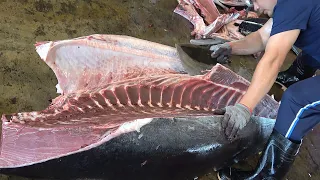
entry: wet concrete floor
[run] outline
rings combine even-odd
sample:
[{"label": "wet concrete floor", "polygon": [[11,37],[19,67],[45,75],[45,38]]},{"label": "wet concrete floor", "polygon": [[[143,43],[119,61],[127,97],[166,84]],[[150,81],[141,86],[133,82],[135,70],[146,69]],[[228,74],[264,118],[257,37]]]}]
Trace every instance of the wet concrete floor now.
[{"label": "wet concrete floor", "polygon": [[[39,57],[35,51],[34,43],[38,41],[68,39],[93,34],[120,34],[132,36],[172,46],[176,43],[185,43],[189,42],[192,25],[182,17],[172,12],[178,3],[174,0],[110,0],[106,1],[84,0],[62,0],[58,1],[30,0],[20,0],[10,1],[0,0],[0,114],[26,111],[43,110],[50,102],[50,100],[57,96],[55,86],[57,82],[53,73],[50,69]],[[320,159],[316,154],[319,154],[320,131],[318,127],[308,134],[303,143],[302,149],[292,169],[288,175],[287,179],[320,179],[320,173],[319,169]],[[242,57],[233,57],[232,68],[246,78],[250,80],[257,61],[250,56],[244,56]],[[197,177],[203,180],[216,179],[216,173],[213,171],[205,175]],[[289,62],[295,57],[291,52],[283,69],[289,66]],[[12,177],[1,175],[0,179],[24,179],[26,178]]]}]

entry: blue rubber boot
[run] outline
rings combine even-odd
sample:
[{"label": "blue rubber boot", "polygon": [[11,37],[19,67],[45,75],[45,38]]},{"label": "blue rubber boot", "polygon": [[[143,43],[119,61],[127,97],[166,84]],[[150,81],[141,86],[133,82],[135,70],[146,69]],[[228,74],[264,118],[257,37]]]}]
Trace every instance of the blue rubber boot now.
[{"label": "blue rubber boot", "polygon": [[226,168],[219,171],[217,175],[220,180],[279,180],[285,177],[287,173],[292,165],[299,150],[301,142],[297,143],[293,142],[286,138],[275,130],[274,129],[267,143],[257,166],[254,171],[242,171],[232,168]]},{"label": "blue rubber boot", "polygon": [[301,52],[300,52],[297,57],[296,59],[290,67],[286,70],[278,73],[277,80],[276,78],[276,83],[277,83],[287,88],[291,85],[299,81],[312,77],[315,73],[317,69],[315,68],[313,68],[306,63],[308,60],[309,56],[305,55]]}]

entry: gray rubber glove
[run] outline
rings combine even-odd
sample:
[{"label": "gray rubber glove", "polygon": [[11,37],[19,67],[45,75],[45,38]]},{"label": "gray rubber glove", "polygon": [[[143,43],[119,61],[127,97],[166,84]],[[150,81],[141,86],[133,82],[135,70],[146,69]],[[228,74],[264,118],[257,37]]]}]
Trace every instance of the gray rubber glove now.
[{"label": "gray rubber glove", "polygon": [[233,106],[228,106],[225,108],[225,112],[223,121],[222,122],[222,126],[225,131],[226,136],[231,140],[232,140],[237,136],[239,131],[246,126],[250,119],[251,115],[250,111],[247,107],[243,105],[238,103]]},{"label": "gray rubber glove", "polygon": [[216,58],[218,63],[224,64],[232,62],[229,59],[231,55],[232,49],[229,43],[222,43],[224,44],[213,45],[210,47],[210,51],[212,51],[211,57],[214,58]]}]

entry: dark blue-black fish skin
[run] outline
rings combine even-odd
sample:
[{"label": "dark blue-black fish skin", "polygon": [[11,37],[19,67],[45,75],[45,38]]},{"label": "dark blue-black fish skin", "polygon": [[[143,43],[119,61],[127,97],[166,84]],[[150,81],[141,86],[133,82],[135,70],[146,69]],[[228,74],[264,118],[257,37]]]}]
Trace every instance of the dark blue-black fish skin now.
[{"label": "dark blue-black fish skin", "polygon": [[8,169],[0,169],[0,173],[22,176],[31,178],[48,179],[80,179],[84,178],[99,179],[184,179],[192,179],[215,168],[219,169],[233,163],[232,160],[235,155],[238,159],[242,159],[253,153],[259,152],[273,128],[274,122],[268,120],[263,122],[258,118],[252,121],[246,126],[238,139],[233,142],[227,140],[221,128],[221,120],[222,116],[213,116],[211,117],[196,117],[165,119],[153,119],[152,122],[142,127],[139,132],[132,132],[121,135],[99,146],[86,151],[24,167]]}]

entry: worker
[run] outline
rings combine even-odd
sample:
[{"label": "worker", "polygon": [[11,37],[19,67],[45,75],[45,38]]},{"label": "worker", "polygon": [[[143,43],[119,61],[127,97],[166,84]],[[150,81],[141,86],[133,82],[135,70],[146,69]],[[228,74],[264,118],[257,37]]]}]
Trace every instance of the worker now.
[{"label": "worker", "polygon": [[[218,173],[218,179],[242,180],[247,179],[280,179],[284,178],[292,165],[298,153],[303,137],[314,127],[320,122],[320,76],[313,76],[315,72],[320,66],[320,1],[316,0],[251,0],[248,5],[253,5],[255,11],[262,13],[267,14],[270,18],[262,28],[240,40],[225,43],[211,46],[212,57],[227,61],[230,54],[239,55],[249,55],[266,50],[256,68],[251,83],[242,99],[237,104],[228,106],[225,109],[224,119],[222,125],[228,138],[232,139],[236,138],[239,131],[246,126],[255,107],[271,88],[276,80],[289,88],[284,92],[281,102],[273,131],[263,151],[258,164],[254,171],[246,172],[231,168],[222,169]],[[287,71],[278,73],[288,53],[293,45],[299,47],[302,51]]]}]

